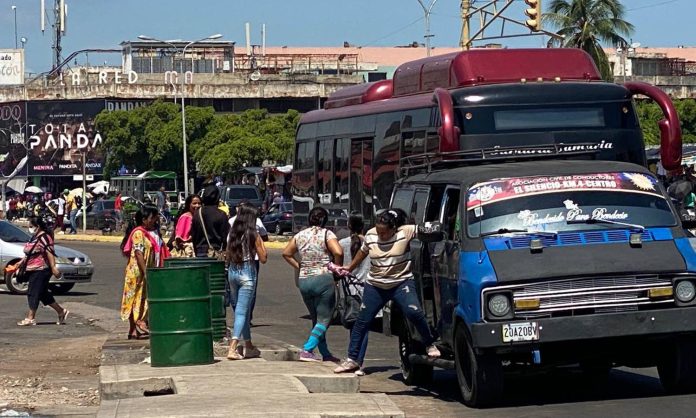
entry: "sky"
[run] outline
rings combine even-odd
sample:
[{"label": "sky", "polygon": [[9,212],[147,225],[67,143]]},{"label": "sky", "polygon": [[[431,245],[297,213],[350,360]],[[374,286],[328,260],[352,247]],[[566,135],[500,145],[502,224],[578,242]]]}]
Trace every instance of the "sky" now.
[{"label": "sky", "polygon": [[[167,40],[173,39],[194,40],[218,33],[224,34],[223,40],[245,44],[244,22],[251,22],[251,44],[261,44],[261,24],[266,23],[267,46],[342,46],[344,41],[361,46],[392,46],[409,44],[415,41],[423,42],[425,27],[423,10],[417,0],[122,0],[66,0],[68,6],[67,33],[62,43],[64,58],[74,51],[89,48],[119,48],[118,43],[127,40],[134,40],[141,34]],[[696,33],[693,29],[693,18],[696,14],[696,0],[623,0],[627,12],[626,19],[636,27],[630,39],[648,47],[696,46]],[[10,6],[15,5],[18,38],[25,37],[26,71],[36,73],[49,70],[52,63],[52,37],[49,24],[45,33],[40,32],[40,0],[0,0],[0,49],[15,47],[14,12]],[[457,46],[460,34],[459,0],[438,0],[431,9],[432,46]],[[496,42],[511,46],[544,47],[547,38],[537,36],[485,42]],[[120,63],[120,55],[89,55],[90,64]],[[515,0],[505,16],[523,21],[524,2]],[[475,6],[489,1],[475,0]],[[530,33],[521,27],[516,33]],[[542,0],[543,5],[549,4],[551,0]],[[54,0],[46,0],[47,5],[52,5]],[[472,29],[479,28],[477,20]],[[421,0],[427,5],[431,0]]]}]

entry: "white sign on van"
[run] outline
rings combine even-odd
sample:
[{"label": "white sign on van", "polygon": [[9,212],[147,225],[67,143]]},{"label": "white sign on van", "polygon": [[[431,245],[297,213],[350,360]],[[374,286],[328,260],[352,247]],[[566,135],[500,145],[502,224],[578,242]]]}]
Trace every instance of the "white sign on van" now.
[{"label": "white sign on van", "polygon": [[20,85],[24,84],[24,51],[21,49],[0,49],[0,85]]}]

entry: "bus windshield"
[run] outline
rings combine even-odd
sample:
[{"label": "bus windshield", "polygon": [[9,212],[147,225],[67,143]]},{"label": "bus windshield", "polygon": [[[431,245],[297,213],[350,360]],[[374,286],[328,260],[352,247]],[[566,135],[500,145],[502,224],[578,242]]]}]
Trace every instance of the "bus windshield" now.
[{"label": "bus windshield", "polygon": [[604,220],[647,227],[666,227],[676,225],[676,219],[667,201],[660,192],[655,178],[647,174],[622,172],[618,173],[602,173],[586,175],[532,177],[499,179],[477,184],[469,189],[467,204],[468,236],[477,237],[501,231],[545,231],[550,232],[626,228],[625,226],[591,222]]}]

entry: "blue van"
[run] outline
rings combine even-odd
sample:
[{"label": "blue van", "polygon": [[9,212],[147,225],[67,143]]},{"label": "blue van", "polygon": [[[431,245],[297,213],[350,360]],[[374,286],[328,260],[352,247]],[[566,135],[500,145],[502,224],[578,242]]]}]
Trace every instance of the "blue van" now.
[{"label": "blue van", "polygon": [[578,364],[583,372],[596,379],[607,375],[612,367],[657,367],[662,385],[670,393],[696,392],[696,239],[685,229],[694,227],[683,222],[655,176],[642,166],[621,162],[549,160],[452,167],[406,175],[395,186],[390,205],[404,210],[415,224],[442,223],[443,237],[435,243],[413,240],[411,247],[416,284],[431,327],[438,335],[442,359],[428,359],[418,336],[394,306],[385,313],[385,332],[399,336],[402,372],[407,384],[428,382],[434,367],[455,368],[464,403],[475,408],[495,404],[502,394],[506,371],[523,367],[529,369]]}]

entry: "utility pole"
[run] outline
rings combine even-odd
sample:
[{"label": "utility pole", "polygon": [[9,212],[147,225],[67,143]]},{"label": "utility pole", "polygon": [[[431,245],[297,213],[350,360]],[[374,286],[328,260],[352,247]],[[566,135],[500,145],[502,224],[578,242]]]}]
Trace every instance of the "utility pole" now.
[{"label": "utility pole", "polygon": [[54,0],[54,22],[53,26],[54,32],[53,34],[54,38],[53,50],[54,54],[53,59],[53,68],[56,68],[62,61],[62,50],[61,41],[62,37],[65,33],[66,17],[67,7],[64,0]]},{"label": "utility pole", "polygon": [[425,44],[427,52],[427,56],[429,57],[431,53],[430,43],[430,39],[433,35],[430,34],[430,17],[432,9],[437,1],[438,0],[431,0],[430,4],[426,7],[422,0],[417,0],[423,9],[425,21],[425,34],[424,36],[425,40]]},{"label": "utility pole", "polygon": [[462,27],[460,38],[460,48],[469,50],[470,46],[470,18],[469,14],[471,7],[471,0],[462,0],[460,6],[461,11]]}]

